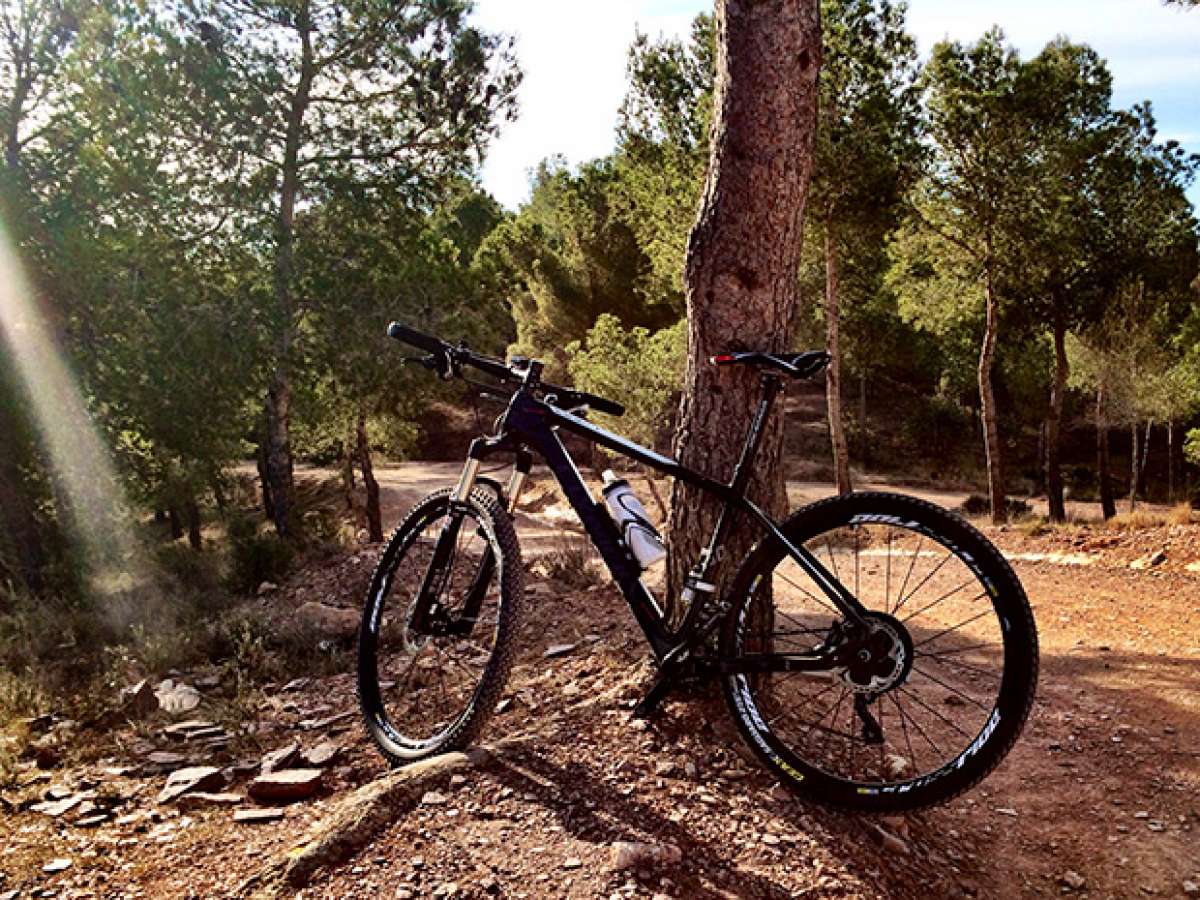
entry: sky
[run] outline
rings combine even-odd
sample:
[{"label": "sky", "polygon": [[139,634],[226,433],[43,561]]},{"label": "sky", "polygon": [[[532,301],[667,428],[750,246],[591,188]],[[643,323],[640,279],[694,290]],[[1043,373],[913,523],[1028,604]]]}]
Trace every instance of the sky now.
[{"label": "sky", "polygon": [[[491,148],[483,170],[483,185],[507,207],[515,208],[528,197],[530,171],[545,157],[560,153],[573,165],[607,154],[613,149],[617,113],[625,91],[627,50],[637,30],[653,35],[685,36],[695,14],[713,9],[712,0],[607,0],[597,3],[576,0],[477,0],[475,19],[482,27],[516,36],[518,58],[526,76],[520,92],[521,118],[507,126]],[[1147,99],[1153,101],[1162,140],[1175,138],[1194,152],[1200,152],[1200,8],[1190,12],[1164,7],[1157,0],[910,0],[908,22],[923,54],[940,38],[972,41],[993,24],[999,24],[1024,58],[1032,56],[1059,33],[1092,46],[1108,60],[1114,79],[1114,104],[1125,107]],[[1200,184],[1190,190],[1192,202],[1200,208]]]}]

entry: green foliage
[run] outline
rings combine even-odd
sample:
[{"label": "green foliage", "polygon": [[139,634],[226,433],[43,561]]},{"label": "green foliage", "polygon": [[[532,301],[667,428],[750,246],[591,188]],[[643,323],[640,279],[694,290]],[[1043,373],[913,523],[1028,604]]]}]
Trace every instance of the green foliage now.
[{"label": "green foliage", "polygon": [[584,390],[619,401],[626,406],[626,416],[606,422],[634,441],[650,446],[665,447],[670,441],[683,380],[687,338],[686,323],[682,321],[671,327],[655,332],[639,327],[625,329],[616,317],[606,314],[599,317],[582,341],[573,342],[566,347],[569,371],[575,385]]},{"label": "green foliage", "polygon": [[1193,465],[1200,466],[1200,427],[1189,431],[1185,438],[1184,447],[1184,452],[1185,456]]},{"label": "green foliage", "polygon": [[515,351],[543,358],[561,370],[567,364],[563,349],[570,341],[581,339],[600,315],[607,313],[615,316],[626,326],[662,327],[676,321],[679,311],[667,302],[647,302],[637,289],[649,269],[649,260],[639,247],[635,234],[614,208],[614,190],[621,173],[611,160],[595,161],[571,173],[560,160],[543,162],[535,177],[531,201],[515,218],[502,224],[483,245],[481,264],[506,288],[517,330]]}]

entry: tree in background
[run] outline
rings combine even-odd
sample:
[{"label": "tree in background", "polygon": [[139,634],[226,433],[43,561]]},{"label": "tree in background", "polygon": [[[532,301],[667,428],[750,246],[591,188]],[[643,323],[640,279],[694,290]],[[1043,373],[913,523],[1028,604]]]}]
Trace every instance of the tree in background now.
[{"label": "tree in background", "polygon": [[868,267],[882,259],[886,235],[895,227],[903,197],[917,171],[920,157],[916,78],[916,46],[904,28],[904,8],[883,0],[829,0],[822,3],[824,55],[810,216],[823,240],[827,345],[832,358],[827,374],[827,403],[837,487],[840,493],[848,493],[852,487],[842,404],[842,351],[840,338],[843,265]]},{"label": "tree in background", "polygon": [[[796,306],[802,225],[812,161],[821,52],[819,8],[816,0],[791,0],[767,6],[751,6],[719,0],[717,7],[718,54],[709,171],[699,218],[690,239],[687,254],[688,364],[675,451],[680,462],[719,478],[729,474],[759,393],[758,374],[745,368],[716,369],[707,362],[713,354],[736,349],[788,350]],[[675,596],[716,519],[719,503],[695,489],[676,481],[672,493],[669,535],[672,551],[667,594]],[[748,492],[765,508],[778,516],[786,505],[782,451],[782,417],[775,415],[767,427]],[[749,535],[728,548],[727,560],[737,560],[748,547]],[[713,576],[719,578],[723,567],[718,563]]]},{"label": "tree in background", "polygon": [[270,261],[275,309],[272,317],[273,351],[268,383],[266,459],[275,524],[281,535],[289,533],[293,490],[290,433],[293,372],[305,306],[295,294],[295,223],[297,206],[357,185],[367,190],[380,183],[418,195],[447,175],[463,174],[480,155],[483,144],[512,109],[518,77],[508,43],[468,26],[466,0],[382,4],[360,0],[224,0],[213,4],[181,6],[179,16],[186,33],[209,50],[211,67],[219,71],[213,93],[224,114],[216,159],[249,159],[253,169],[243,201],[274,224],[265,249]]},{"label": "tree in background", "polygon": [[558,160],[544,161],[535,175],[531,200],[516,217],[502,224],[483,246],[481,265],[491,271],[510,302],[517,332],[516,352],[546,358],[558,372],[564,371],[567,362],[563,347],[582,338],[602,314],[612,314],[627,327],[661,328],[677,321],[678,311],[668,300],[650,301],[639,289],[650,269],[650,261],[627,222],[618,215],[614,201],[620,170],[610,158],[586,164],[573,174]]},{"label": "tree in background", "polygon": [[921,77],[926,93],[928,134],[934,155],[930,170],[916,192],[913,207],[920,226],[938,238],[964,285],[976,283],[982,296],[983,318],[977,374],[992,520],[999,524],[1007,519],[1002,454],[993,375],[1001,317],[1003,268],[1020,239],[1014,237],[1023,214],[1024,185],[1028,175],[1034,137],[1022,115],[1016,91],[1020,62],[998,29],[992,29],[972,46],[950,41],[936,45]]},{"label": "tree in background", "polygon": [[689,41],[664,38],[654,41],[639,33],[629,52],[629,88],[621,109],[617,133],[618,148],[616,159],[620,176],[615,197],[618,213],[635,235],[649,262],[649,269],[638,288],[650,302],[668,302],[679,315],[683,313],[684,267],[688,236],[696,220],[708,162],[715,70],[716,38],[714,17],[701,14],[693,22]]},{"label": "tree in background", "polygon": [[[370,540],[384,539],[379,494],[372,463],[372,433],[385,434],[385,421],[413,421],[423,409],[421,386],[429,379],[408,369],[384,346],[383,323],[392,318],[417,323],[436,333],[468,338],[482,349],[499,350],[508,340],[507,330],[498,322],[503,312],[468,265],[484,237],[502,217],[499,208],[468,182],[460,182],[440,208],[430,211],[406,207],[406,196],[340,196],[301,216],[297,223],[297,283],[300,296],[315,298],[307,323],[305,366],[298,379],[305,442],[317,456],[329,456],[328,447],[335,447],[346,467],[358,463],[366,494],[364,516]],[[392,456],[402,455],[406,447],[392,445]]]}]

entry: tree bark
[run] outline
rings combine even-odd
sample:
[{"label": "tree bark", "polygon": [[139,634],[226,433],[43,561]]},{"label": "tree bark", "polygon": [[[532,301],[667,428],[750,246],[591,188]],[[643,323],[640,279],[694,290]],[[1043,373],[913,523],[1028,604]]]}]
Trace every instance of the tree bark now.
[{"label": "tree bark", "polygon": [[354,471],[354,466],[356,439],[356,432],[353,432],[346,437],[342,446],[342,478],[344,497],[348,509],[353,510],[355,506],[355,499],[354,494],[356,487],[356,481]]},{"label": "tree bark", "polygon": [[986,320],[978,367],[978,385],[980,394],[991,517],[994,524],[1001,524],[1008,521],[1003,478],[1002,457],[993,382],[994,359],[998,328],[998,299],[995,292],[994,277],[990,261],[992,252],[989,245],[986,274]]},{"label": "tree bark", "polygon": [[172,502],[167,508],[170,537],[174,540],[180,539],[184,533],[180,513],[176,505]]},{"label": "tree bark", "polygon": [[826,389],[829,424],[837,490],[839,494],[849,494],[852,490],[848,445],[846,438],[842,406],[841,379],[839,284],[839,270],[836,239],[832,217],[827,215],[825,219],[825,247],[827,348],[831,358],[827,373]]},{"label": "tree bark", "polygon": [[1138,424],[1135,419],[1130,425],[1131,442],[1130,467],[1129,511],[1133,512],[1136,508],[1137,503],[1138,483],[1139,437]]},{"label": "tree bark", "polygon": [[1138,490],[1143,499],[1148,499],[1148,487],[1146,477],[1147,468],[1154,421],[1149,419],[1146,425],[1145,434],[1143,439],[1140,459],[1138,467],[1138,475],[1137,482]]},{"label": "tree bark", "polygon": [[1176,455],[1174,447],[1174,424],[1173,420],[1168,420],[1166,424],[1167,434],[1167,487],[1168,503],[1172,505],[1175,501],[1175,457]]},{"label": "tree bark", "polygon": [[1065,346],[1065,325],[1061,316],[1056,316],[1053,329],[1055,356],[1055,367],[1045,431],[1045,471],[1050,521],[1060,523],[1066,521],[1064,490],[1061,468],[1061,424],[1069,374],[1069,364]]},{"label": "tree bark", "polygon": [[274,506],[271,494],[270,481],[267,469],[267,456],[265,442],[261,442],[258,446],[256,453],[256,463],[261,492],[264,514],[269,519],[274,520]]},{"label": "tree bark", "polygon": [[[812,164],[821,46],[819,4],[814,0],[783,0],[771,4],[717,0],[718,61],[710,163],[700,214],[689,240],[686,268],[689,350],[684,392],[674,449],[683,464],[718,478],[729,478],[760,394],[758,373],[744,367],[714,368],[707,363],[712,354],[739,349],[782,351],[789,348],[796,303],[804,207]],[[676,481],[671,497],[669,594],[674,597],[714,527],[720,507],[718,499]],[[771,513],[779,516],[786,507],[782,454],[783,420],[778,411],[769,421],[748,488],[749,495]],[[754,528],[734,533],[709,575],[719,582],[758,536]]]},{"label": "tree bark", "polygon": [[1103,519],[1112,519],[1116,514],[1116,505],[1111,483],[1110,466],[1109,431],[1107,419],[1105,390],[1102,383],[1097,389],[1096,400],[1095,422],[1097,434],[1097,466]]},{"label": "tree bark", "polygon": [[268,391],[268,428],[267,467],[273,503],[273,520],[280,535],[286,537],[291,533],[294,495],[293,464],[290,442],[291,386],[291,360],[296,327],[292,280],[294,265],[294,219],[296,202],[300,187],[299,168],[304,119],[309,105],[312,82],[315,74],[306,2],[299,14],[298,28],[301,40],[301,63],[299,80],[292,96],[282,167],[274,277],[274,286],[278,320],[275,342],[275,358]]},{"label": "tree bark", "polygon": [[202,549],[201,517],[199,507],[194,497],[189,497],[184,506],[184,513],[187,526],[187,532],[189,544],[192,549],[197,551]]},{"label": "tree bark", "polygon": [[379,485],[374,476],[369,441],[367,433],[365,412],[360,411],[356,428],[357,448],[360,467],[366,492],[366,514],[369,538],[372,543],[381,543],[384,538],[382,526]]}]

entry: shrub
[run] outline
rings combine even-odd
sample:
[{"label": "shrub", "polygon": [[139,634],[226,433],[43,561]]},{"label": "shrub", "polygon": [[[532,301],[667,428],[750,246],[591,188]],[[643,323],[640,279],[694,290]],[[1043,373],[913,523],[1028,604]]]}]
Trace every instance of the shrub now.
[{"label": "shrub", "polygon": [[578,388],[618,401],[626,407],[626,415],[619,419],[620,431],[636,442],[660,448],[672,433],[682,384],[686,359],[686,321],[653,333],[639,326],[626,331],[615,316],[604,314],[598,318],[583,340],[570,343],[566,348],[569,372]]},{"label": "shrub", "polygon": [[580,589],[595,583],[595,576],[591,569],[592,553],[588,544],[582,541],[571,541],[563,539],[559,541],[557,547],[542,558],[540,567],[544,570],[546,576],[571,588]]},{"label": "shrub", "polygon": [[[970,494],[959,507],[962,513],[972,517],[990,514],[990,501],[987,497],[980,494]],[[1028,516],[1032,513],[1032,507],[1025,501],[1010,497],[1005,500],[1006,513],[1010,519],[1021,519]]]},{"label": "shrub", "polygon": [[230,585],[236,591],[251,593],[265,581],[279,582],[286,574],[295,554],[290,546],[276,535],[261,532],[252,517],[237,516],[231,519],[228,528],[231,558]]}]

